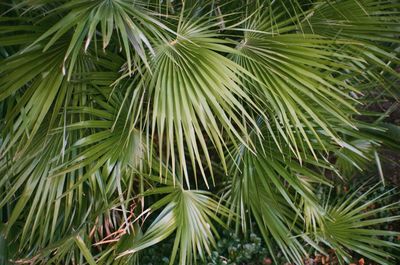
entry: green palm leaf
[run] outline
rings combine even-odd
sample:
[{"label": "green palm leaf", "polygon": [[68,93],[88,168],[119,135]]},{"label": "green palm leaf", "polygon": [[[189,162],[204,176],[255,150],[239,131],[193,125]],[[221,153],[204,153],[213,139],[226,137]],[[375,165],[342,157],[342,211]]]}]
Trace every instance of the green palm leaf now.
[{"label": "green palm leaf", "polygon": [[[219,156],[225,169],[225,153],[227,140],[236,145],[238,141],[250,147],[247,137],[247,126],[254,126],[255,122],[248,113],[246,107],[255,109],[255,106],[242,87],[239,76],[247,75],[243,69],[217,52],[233,52],[226,42],[217,38],[215,32],[207,26],[206,22],[191,20],[182,20],[179,25],[177,39],[172,39],[168,44],[162,44],[156,48],[156,54],[151,65],[152,75],[148,71],[139,81],[135,79],[138,83],[133,96],[131,105],[140,107],[138,111],[149,110],[143,115],[150,132],[149,138],[158,137],[159,158],[172,168],[173,175],[177,172],[185,177],[187,186],[191,186],[187,170],[189,160],[193,166],[198,165],[206,185],[209,186],[204,168],[206,164],[212,172],[211,161],[209,150],[210,145],[215,146],[215,151]],[[143,95],[149,98],[147,107],[137,103],[142,101]]]},{"label": "green palm leaf", "polygon": [[190,264],[198,257],[204,260],[205,256],[211,254],[211,248],[216,244],[214,236],[217,232],[212,222],[216,222],[223,225],[223,223],[218,215],[226,216],[228,211],[225,207],[214,200],[209,192],[198,190],[186,190],[182,188],[181,183],[174,187],[172,181],[166,181],[170,186],[152,189],[146,192],[145,195],[164,194],[168,194],[148,208],[153,212],[163,206],[163,209],[144,234],[131,248],[121,253],[120,256],[129,255],[159,242],[175,232],[175,239],[170,260],[170,264],[174,264],[175,259],[178,254],[180,264]]},{"label": "green palm leaf", "polygon": [[383,222],[389,222],[400,219],[400,216],[392,216],[384,218],[376,218],[377,214],[387,212],[398,207],[397,203],[383,206],[375,209],[371,209],[374,203],[384,199],[388,192],[384,193],[377,197],[373,198],[368,198],[372,192],[377,189],[374,187],[360,195],[360,191],[356,191],[343,200],[340,200],[334,205],[327,204],[326,209],[329,219],[324,220],[320,231],[316,233],[316,239],[325,244],[336,251],[341,263],[350,262],[351,256],[347,250],[355,251],[363,256],[382,264],[392,264],[398,258],[378,249],[382,247],[393,248],[398,248],[400,245],[383,239],[384,236],[398,236],[399,232],[381,230],[370,228]]}]

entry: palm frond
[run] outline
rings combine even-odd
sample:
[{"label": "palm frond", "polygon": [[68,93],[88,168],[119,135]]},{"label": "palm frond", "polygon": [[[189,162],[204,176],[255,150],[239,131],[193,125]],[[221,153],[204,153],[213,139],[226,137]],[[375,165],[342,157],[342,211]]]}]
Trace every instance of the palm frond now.
[{"label": "palm frond", "polygon": [[398,203],[395,203],[374,208],[374,205],[385,198],[389,192],[384,193],[379,196],[374,198],[370,198],[371,193],[377,189],[374,187],[361,194],[360,189],[351,194],[349,194],[347,198],[340,200],[335,204],[326,203],[326,210],[328,218],[325,219],[319,232],[316,233],[316,240],[325,244],[329,247],[335,250],[337,255],[340,259],[340,263],[343,264],[350,262],[351,255],[348,251],[354,251],[363,256],[382,264],[394,264],[397,258],[381,250],[382,247],[391,248],[399,248],[399,244],[385,240],[386,236],[397,236],[400,234],[395,231],[389,231],[374,229],[374,226],[383,222],[391,222],[400,219],[400,216],[393,216],[382,218],[376,217],[380,213],[386,213],[393,209],[398,208]]},{"label": "palm frond", "polygon": [[[223,56],[218,52],[234,52],[224,40],[217,38],[216,32],[209,27],[204,21],[190,20],[183,19],[179,25],[177,39],[171,39],[169,43],[160,45],[155,49],[156,54],[151,65],[152,74],[146,72],[144,78],[134,79],[138,83],[133,96],[131,105],[140,107],[139,111],[147,110],[143,116],[147,125],[150,140],[157,137],[158,145],[158,156],[166,165],[171,165],[173,174],[177,173],[186,177],[186,186],[190,186],[187,169],[190,161],[194,169],[198,165],[206,185],[209,186],[204,167],[208,166],[213,177],[209,147],[213,146],[221,161],[222,165],[226,170],[224,151],[227,147],[226,142],[233,144],[241,143],[251,148],[251,144],[247,138],[247,126],[256,126],[253,119],[248,113],[247,108],[258,110],[242,86],[239,76],[246,75],[245,71],[235,63]],[[148,98],[147,106],[141,103],[144,96]]]},{"label": "palm frond", "polygon": [[185,190],[179,182],[175,187],[171,180],[167,182],[168,186],[151,189],[144,194],[147,196],[157,194],[166,194],[164,197],[149,207],[149,211],[155,211],[162,208],[162,212],[157,217],[139,240],[131,247],[120,254],[120,256],[129,255],[155,244],[158,243],[175,232],[175,238],[170,260],[170,264],[173,264],[177,255],[179,258],[179,264],[190,264],[198,258],[204,259],[206,256],[211,254],[211,248],[216,245],[214,234],[218,234],[213,223],[214,222],[224,225],[219,216],[227,216],[228,210],[212,198],[213,197],[209,192],[198,190]]},{"label": "palm frond", "polygon": [[[70,79],[73,72],[76,61],[83,47],[86,52],[92,41],[97,45],[97,39],[99,35],[102,40],[102,47],[104,51],[114,40],[113,33],[118,35],[119,48],[124,51],[127,61],[129,71],[140,66],[136,62],[136,55],[144,64],[148,65],[148,51],[154,54],[153,43],[156,40],[164,40],[164,32],[171,32],[171,30],[157,18],[155,13],[146,8],[146,3],[139,1],[132,2],[130,1],[100,1],[94,2],[81,0],[64,3],[61,2],[59,6],[46,12],[46,16],[40,23],[51,23],[55,21],[55,24],[34,41],[29,47],[46,40],[46,45],[42,48],[45,51],[54,45],[61,37],[68,36],[69,40],[69,44],[64,56],[63,71],[66,72],[66,65],[68,65],[68,79]],[[26,1],[21,4],[29,5],[31,1]],[[37,1],[32,8],[41,4]],[[102,33],[98,34],[98,30]]]}]

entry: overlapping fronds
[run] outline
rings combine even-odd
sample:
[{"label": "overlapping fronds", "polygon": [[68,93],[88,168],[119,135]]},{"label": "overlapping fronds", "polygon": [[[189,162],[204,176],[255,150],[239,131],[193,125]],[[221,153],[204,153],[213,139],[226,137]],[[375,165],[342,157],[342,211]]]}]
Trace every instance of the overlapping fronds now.
[{"label": "overlapping fronds", "polygon": [[354,0],[320,1],[222,1],[66,0],[4,0],[0,7],[0,262],[43,264],[140,264],[141,251],[165,240],[173,240],[170,263],[191,264],[205,259],[216,244],[218,229],[233,228],[237,234],[248,234],[255,222],[270,252],[278,251],[289,261],[301,265],[312,250],[323,253],[335,248],[340,263],[351,261],[351,251],[382,264],[395,264],[395,255],[384,252],[399,245],[385,240],[389,236],[398,236],[397,232],[374,229],[375,225],[398,220],[398,215],[380,219],[378,215],[396,208],[391,204],[371,209],[380,199],[371,197],[372,189],[360,196],[362,189],[342,200],[326,195],[340,182],[346,182],[359,172],[377,165],[376,180],[385,183],[380,154],[381,145],[398,150],[398,125],[383,122],[384,114],[374,118],[365,108],[370,91],[398,100],[398,84],[400,3],[392,1]]}]

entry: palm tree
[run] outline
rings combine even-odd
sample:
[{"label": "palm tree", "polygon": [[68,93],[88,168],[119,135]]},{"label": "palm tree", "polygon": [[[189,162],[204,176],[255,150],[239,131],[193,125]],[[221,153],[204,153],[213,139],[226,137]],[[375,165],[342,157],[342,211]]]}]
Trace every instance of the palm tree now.
[{"label": "palm tree", "polygon": [[175,238],[169,263],[189,264],[208,255],[216,243],[219,227],[232,228],[239,234],[249,234],[251,221],[256,223],[268,248],[278,247],[288,261],[301,265],[311,249],[324,254],[333,248],[341,264],[350,262],[351,250],[380,264],[395,264],[395,258],[388,249],[400,246],[385,240],[387,236],[398,236],[397,232],[375,229],[374,225],[399,220],[398,215],[379,219],[379,214],[397,208],[397,204],[369,207],[388,195],[371,198],[376,185],[361,195],[364,186],[339,200],[328,195],[338,182],[350,182],[351,172],[365,170],[370,162],[376,162],[381,173],[379,147],[386,144],[399,149],[398,137],[382,136],[385,130],[399,130],[396,126],[382,123],[380,118],[367,123],[359,118],[367,99],[363,95],[376,90],[396,98],[399,94],[394,68],[400,61],[397,56],[400,31],[400,3],[396,1],[374,0],[303,1],[299,0],[275,1],[149,0],[7,0],[0,2],[0,220],[0,260],[5,264],[139,264],[141,251],[171,237]]}]

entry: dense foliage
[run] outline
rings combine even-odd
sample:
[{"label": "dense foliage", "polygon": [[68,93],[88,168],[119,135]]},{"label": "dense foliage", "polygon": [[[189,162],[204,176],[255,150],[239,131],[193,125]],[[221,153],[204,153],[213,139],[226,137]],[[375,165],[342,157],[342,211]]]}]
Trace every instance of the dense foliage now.
[{"label": "dense foliage", "polygon": [[[283,260],[301,265],[311,253],[329,254],[332,250],[341,264],[349,263],[354,253],[380,264],[398,264],[396,253],[398,232],[382,229],[382,224],[399,220],[397,203],[387,199],[394,191],[380,192],[376,189],[385,182],[380,153],[381,146],[400,151],[400,127],[383,119],[393,108],[384,113],[374,112],[367,108],[372,94],[374,99],[384,96],[396,102],[400,94],[397,68],[399,64],[400,4],[397,0],[315,0],[246,0],[221,1],[203,0],[1,0],[0,8],[0,264],[143,264],[150,247],[152,252],[166,240],[171,243],[167,262],[183,264],[219,262],[215,251],[220,228],[230,229],[240,238],[252,235],[254,223],[263,241],[254,242],[254,253],[267,253],[276,262]],[[379,174],[364,185],[341,196],[333,196],[336,186],[349,182],[356,172],[361,172],[372,165],[377,167]]]}]

